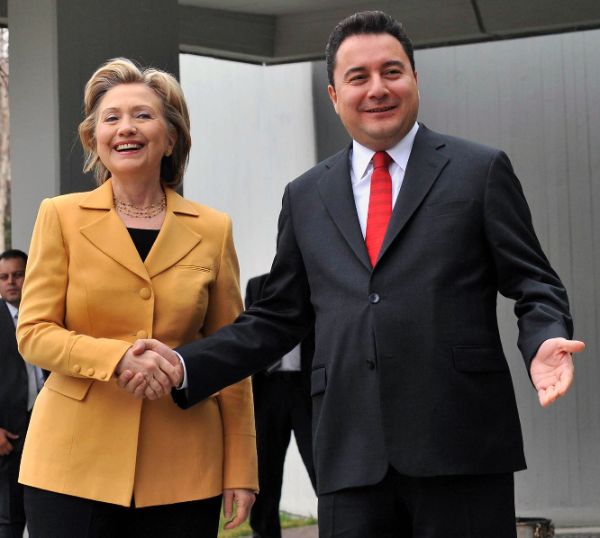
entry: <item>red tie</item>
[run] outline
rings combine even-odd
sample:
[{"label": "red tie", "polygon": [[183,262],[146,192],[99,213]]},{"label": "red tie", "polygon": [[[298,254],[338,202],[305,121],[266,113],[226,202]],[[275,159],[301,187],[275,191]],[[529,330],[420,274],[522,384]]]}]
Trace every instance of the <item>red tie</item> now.
[{"label": "red tie", "polygon": [[367,222],[365,242],[372,265],[374,267],[378,257],[388,225],[392,211],[392,183],[388,168],[392,160],[390,156],[385,152],[380,151],[375,153],[373,160],[373,169],[371,180]]}]

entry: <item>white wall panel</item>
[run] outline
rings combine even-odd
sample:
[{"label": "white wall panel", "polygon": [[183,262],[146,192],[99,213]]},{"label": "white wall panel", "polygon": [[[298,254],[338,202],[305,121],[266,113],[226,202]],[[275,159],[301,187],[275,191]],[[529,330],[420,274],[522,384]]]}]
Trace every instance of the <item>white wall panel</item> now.
[{"label": "white wall panel", "polygon": [[192,153],[184,184],[185,195],[189,198],[227,212],[233,217],[235,243],[240,261],[243,291],[248,278],[268,271],[275,251],[277,220],[285,185],[315,163],[314,129],[310,64],[306,63],[266,67],[181,54],[180,68],[182,85],[190,108],[192,127]]}]

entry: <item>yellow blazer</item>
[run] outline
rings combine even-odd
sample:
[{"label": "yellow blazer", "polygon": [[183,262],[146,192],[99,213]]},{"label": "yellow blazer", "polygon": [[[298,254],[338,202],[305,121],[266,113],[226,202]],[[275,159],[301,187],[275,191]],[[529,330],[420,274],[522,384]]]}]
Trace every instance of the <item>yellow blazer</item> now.
[{"label": "yellow blazer", "polygon": [[238,265],[231,234],[231,221],[227,215],[185,199],[168,188],[166,218],[146,261],[142,262],[124,224],[113,209],[111,180],[93,191],[62,196],[42,201],[33,234],[17,329],[20,352],[26,360],[52,372],[36,401],[24,448],[19,480],[25,485],[129,507],[133,494],[138,507],[173,503],[218,496],[224,488],[257,488],[256,449],[251,385],[248,379],[225,389],[186,411],[177,407],[169,396],[156,401],[139,400],[117,386],[113,370],[129,346],[138,338],[154,337],[174,347],[209,334],[234,320],[241,309]]}]

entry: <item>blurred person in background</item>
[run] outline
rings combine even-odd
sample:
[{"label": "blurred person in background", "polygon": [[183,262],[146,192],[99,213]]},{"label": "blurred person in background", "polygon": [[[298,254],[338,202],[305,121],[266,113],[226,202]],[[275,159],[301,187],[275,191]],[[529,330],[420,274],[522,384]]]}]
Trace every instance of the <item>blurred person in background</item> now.
[{"label": "blurred person in background", "polygon": [[[279,510],[282,488],[285,459],[292,431],[313,488],[316,488],[312,451],[310,379],[312,358],[314,351],[314,331],[311,330],[300,343],[273,365],[266,369],[253,375],[252,380],[255,411],[260,492],[250,513],[250,525],[253,531],[253,538],[281,538],[281,530]],[[245,304],[246,310],[260,299],[268,273],[249,279],[246,289]]]},{"label": "blurred person in background", "polygon": [[0,254],[0,342],[0,538],[22,538],[25,522],[25,515],[23,501],[23,486],[17,482],[23,444],[32,407],[43,382],[43,374],[40,368],[26,363],[18,352],[15,332],[27,260],[27,254],[21,250],[11,249]]}]

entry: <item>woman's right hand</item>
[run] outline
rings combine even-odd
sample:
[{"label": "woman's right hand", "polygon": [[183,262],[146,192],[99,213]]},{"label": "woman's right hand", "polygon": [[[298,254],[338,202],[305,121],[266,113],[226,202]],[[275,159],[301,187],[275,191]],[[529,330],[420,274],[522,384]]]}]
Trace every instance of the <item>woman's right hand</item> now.
[{"label": "woman's right hand", "polygon": [[170,393],[172,387],[181,384],[182,374],[181,364],[174,365],[158,353],[150,350],[144,350],[132,345],[126,352],[115,368],[115,372],[119,378],[119,385],[123,387],[130,382],[137,387],[133,393],[138,398],[145,397],[154,400]]}]

